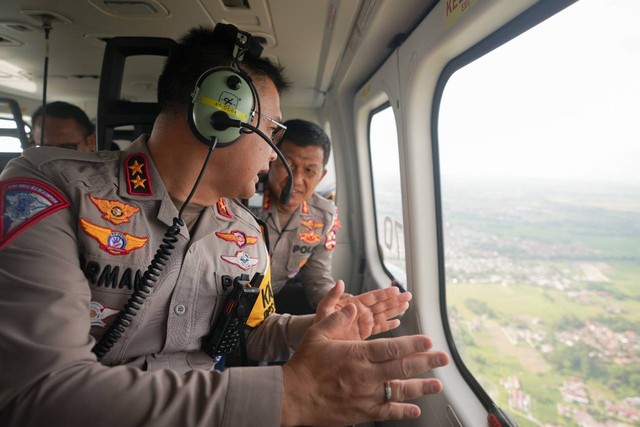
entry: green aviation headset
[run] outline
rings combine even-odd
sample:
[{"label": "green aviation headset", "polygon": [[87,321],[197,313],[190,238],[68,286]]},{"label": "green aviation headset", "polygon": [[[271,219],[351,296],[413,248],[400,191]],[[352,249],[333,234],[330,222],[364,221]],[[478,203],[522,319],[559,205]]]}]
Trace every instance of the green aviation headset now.
[{"label": "green aviation headset", "polygon": [[[223,33],[223,37],[233,41],[232,67],[214,67],[204,72],[197,80],[188,111],[188,120],[191,131],[198,139],[213,149],[217,147],[225,147],[234,143],[243,132],[255,132],[271,146],[284,165],[288,175],[288,180],[280,196],[281,203],[287,204],[290,199],[293,188],[293,175],[289,165],[281,152],[272,140],[259,129],[260,112],[260,100],[256,89],[248,75],[240,69],[240,65],[245,53],[259,57],[263,48],[251,35],[230,24],[217,24],[214,30]],[[258,115],[258,125],[253,127],[250,123],[256,111]]]},{"label": "green aviation headset", "polygon": [[257,57],[261,54],[262,46],[247,33],[229,24],[218,24],[214,30],[223,33],[223,37],[233,40],[233,58],[231,67],[215,67],[208,70],[201,75],[196,83],[188,113],[188,119],[191,130],[198,139],[207,144],[211,144],[213,138],[217,138],[217,147],[224,147],[230,145],[239,138],[243,128],[251,122],[254,113],[259,103],[257,92],[249,76],[241,70],[239,65],[246,52]]},{"label": "green aviation headset", "polygon": [[252,119],[252,115],[254,111],[256,94],[252,84],[243,73],[230,67],[216,67],[207,71],[199,78],[192,96],[192,101],[189,107],[188,117],[191,130],[202,142],[209,144],[213,137],[218,138],[217,147],[224,147],[229,145],[239,138],[242,128],[241,123],[248,124]]}]

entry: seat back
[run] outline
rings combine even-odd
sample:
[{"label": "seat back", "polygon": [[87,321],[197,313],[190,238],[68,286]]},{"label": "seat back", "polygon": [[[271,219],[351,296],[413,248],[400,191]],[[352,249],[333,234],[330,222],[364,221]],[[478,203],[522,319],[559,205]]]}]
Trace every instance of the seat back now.
[{"label": "seat back", "polygon": [[115,37],[108,40],[105,49],[100,82],[97,117],[97,150],[110,149],[117,132],[115,128],[125,126],[132,126],[133,130],[129,136],[132,140],[141,134],[150,132],[158,112],[158,104],[154,102],[134,102],[121,99],[121,93],[125,64],[127,57],[138,55],[151,55],[168,56],[176,42],[170,38],[154,37]]},{"label": "seat back", "polygon": [[[0,128],[0,137],[18,138],[20,145],[23,149],[28,148],[28,140],[22,115],[19,104],[15,99],[0,97],[0,112],[8,111],[12,117],[12,120],[15,122],[16,128]],[[20,156],[20,152],[0,152],[0,172],[2,171],[8,162],[12,159]]]},{"label": "seat back", "polygon": [[19,104],[15,99],[0,97],[0,112],[7,110],[12,116],[13,120],[16,124],[16,129],[1,129],[0,136],[8,136],[18,138],[23,149],[28,148],[28,140],[22,115]]}]

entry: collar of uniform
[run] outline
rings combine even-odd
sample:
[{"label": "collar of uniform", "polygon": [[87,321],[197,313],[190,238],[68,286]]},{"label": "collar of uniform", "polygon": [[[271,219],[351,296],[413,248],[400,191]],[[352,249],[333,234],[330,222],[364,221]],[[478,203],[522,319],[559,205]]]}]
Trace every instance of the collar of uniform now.
[{"label": "collar of uniform", "polygon": [[212,206],[207,207],[201,216],[197,231],[193,237],[194,241],[202,237],[199,233],[203,230],[206,230],[207,235],[212,235],[211,230],[217,230],[223,232],[230,232],[241,223],[245,225],[247,229],[251,229],[256,233],[261,233],[262,230],[254,215],[240,203],[234,199],[222,198]]},{"label": "collar of uniform", "polygon": [[[160,175],[153,162],[147,146],[148,135],[142,135],[128,146],[123,152],[119,175],[119,195],[123,198],[127,198],[142,201],[161,201],[158,211],[157,218],[169,226],[173,225],[173,221],[178,215],[178,211],[166,190]],[[180,231],[182,236],[189,238],[189,232],[187,227],[182,227]]]},{"label": "collar of uniform", "polygon": [[255,222],[256,218],[252,212],[237,199],[220,197],[216,203],[211,206],[215,219],[220,222],[225,223],[225,222],[232,223],[236,222],[238,218],[258,229],[258,227]]},{"label": "collar of uniform", "polygon": [[280,224],[278,216],[278,211],[275,203],[271,200],[273,196],[267,187],[265,190],[265,199],[263,203],[263,215],[264,221],[268,223],[271,222],[273,227],[280,232],[285,231],[295,230],[299,228],[301,219],[302,203],[293,213],[290,219],[286,225]]}]

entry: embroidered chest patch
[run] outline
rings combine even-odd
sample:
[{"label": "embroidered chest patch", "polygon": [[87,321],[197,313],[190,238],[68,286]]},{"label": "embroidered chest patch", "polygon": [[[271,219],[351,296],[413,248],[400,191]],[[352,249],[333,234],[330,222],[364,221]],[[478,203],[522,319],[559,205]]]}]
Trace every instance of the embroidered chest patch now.
[{"label": "embroidered chest patch", "polygon": [[120,201],[114,200],[101,199],[88,194],[89,198],[103,215],[102,218],[116,225],[129,222],[129,219],[141,209],[127,204]]},{"label": "embroidered chest patch", "polygon": [[250,257],[246,252],[242,251],[237,251],[235,255],[222,255],[221,257],[224,261],[237,266],[246,271],[257,264],[259,260],[255,258]]},{"label": "embroidered chest patch", "polygon": [[300,224],[304,227],[310,230],[314,230],[323,228],[324,227],[324,223],[317,221],[313,218],[308,218],[310,219],[301,220]]},{"label": "embroidered chest patch", "polygon": [[303,242],[310,244],[316,244],[321,241],[322,237],[321,235],[317,234],[316,235],[313,231],[309,231],[307,232],[299,232],[298,235],[299,239]]},{"label": "embroidered chest patch", "polygon": [[59,210],[69,206],[69,202],[55,188],[41,181],[29,179],[12,179],[0,183],[0,210],[2,214],[0,225],[0,250],[21,232],[41,219]]},{"label": "embroidered chest patch", "polygon": [[233,230],[227,233],[223,232],[215,232],[216,236],[224,240],[229,242],[233,242],[240,248],[241,248],[247,245],[252,245],[257,244],[258,238],[254,236],[250,236],[246,235],[243,231],[237,230]]},{"label": "embroidered chest patch", "polygon": [[95,239],[99,244],[101,249],[113,255],[125,255],[144,246],[149,238],[141,237],[99,226],[91,223],[83,218],[80,218],[80,224],[85,233]]},{"label": "embroidered chest patch", "polygon": [[121,310],[116,310],[105,306],[98,302],[92,300],[90,310],[90,316],[91,326],[104,327],[106,326],[105,320],[110,317],[118,313]]}]

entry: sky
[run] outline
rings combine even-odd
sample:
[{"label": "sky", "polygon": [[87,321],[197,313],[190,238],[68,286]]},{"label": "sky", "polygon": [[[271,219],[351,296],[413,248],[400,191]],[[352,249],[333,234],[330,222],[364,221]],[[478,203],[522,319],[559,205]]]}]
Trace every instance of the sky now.
[{"label": "sky", "polygon": [[439,143],[442,174],[462,176],[498,176],[560,178],[640,183],[640,0],[581,0],[511,41],[454,73],[445,87],[440,111]]}]

